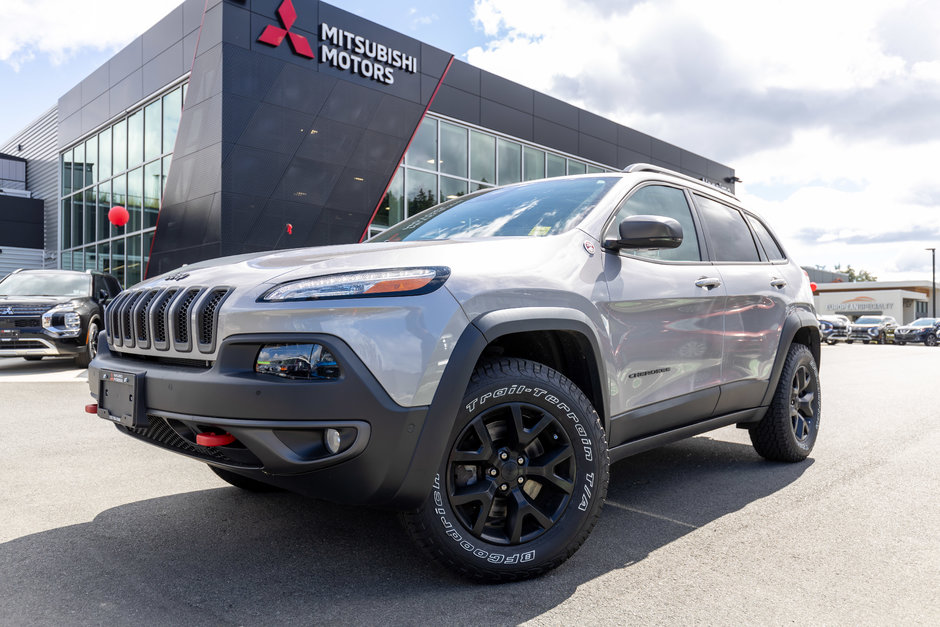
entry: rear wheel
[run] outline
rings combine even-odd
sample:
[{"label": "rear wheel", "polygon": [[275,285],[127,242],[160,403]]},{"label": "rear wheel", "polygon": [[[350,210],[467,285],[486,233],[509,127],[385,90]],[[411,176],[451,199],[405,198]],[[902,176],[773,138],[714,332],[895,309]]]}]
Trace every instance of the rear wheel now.
[{"label": "rear wheel", "polygon": [[821,408],[821,396],[817,364],[809,348],[801,344],[795,344],[790,347],[778,385],[770,405],[763,419],[749,430],[750,437],[755,450],[763,457],[776,461],[796,462],[805,459],[812,450],[818,433]]},{"label": "rear wheel", "polygon": [[272,492],[279,491],[279,488],[233,472],[211,465],[208,468],[220,478],[231,485],[251,492]]},{"label": "rear wheel", "polygon": [[608,459],[606,441],[599,417],[584,394],[569,379],[544,365],[520,359],[505,359],[486,364],[475,370],[460,410],[456,435],[450,441],[426,502],[420,510],[403,515],[404,522],[414,540],[447,568],[473,579],[494,582],[519,580],[538,576],[561,564],[581,546],[595,524],[605,498],[608,481]]}]

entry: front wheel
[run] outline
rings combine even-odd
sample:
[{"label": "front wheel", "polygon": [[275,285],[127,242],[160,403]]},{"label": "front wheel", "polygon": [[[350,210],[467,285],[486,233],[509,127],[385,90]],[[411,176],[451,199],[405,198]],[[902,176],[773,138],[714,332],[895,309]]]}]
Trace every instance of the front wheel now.
[{"label": "front wheel", "polygon": [[938,338],[937,338],[936,334],[931,333],[926,337],[925,342],[925,346],[937,346],[938,342]]},{"label": "front wheel", "polygon": [[770,405],[763,419],[749,430],[751,441],[756,451],[765,458],[776,461],[796,462],[805,459],[812,450],[818,434],[821,408],[821,395],[818,368],[812,353],[804,344],[793,344],[789,349],[781,376]]},{"label": "front wheel", "polygon": [[484,364],[474,372],[458,415],[456,434],[449,442],[428,499],[420,510],[404,514],[403,520],[413,539],[444,566],[471,579],[494,582],[521,580],[537,576],[560,565],[578,549],[592,530],[604,502],[609,476],[606,438],[598,416],[583,392],[563,375],[541,364],[520,359],[505,359]]},{"label": "front wheel", "polygon": [[878,343],[883,345],[887,343],[887,337],[885,332],[881,332],[878,337]]},{"label": "front wheel", "polygon": [[76,366],[82,368],[86,368],[94,358],[97,352],[97,347],[98,333],[99,329],[96,321],[92,321],[89,325],[87,333],[85,349],[74,358]]}]

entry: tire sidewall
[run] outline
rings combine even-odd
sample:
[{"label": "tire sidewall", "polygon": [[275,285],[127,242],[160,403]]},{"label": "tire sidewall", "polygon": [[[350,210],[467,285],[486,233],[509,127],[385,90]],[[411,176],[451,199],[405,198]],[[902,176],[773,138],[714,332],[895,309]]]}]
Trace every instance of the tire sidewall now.
[{"label": "tire sidewall", "polygon": [[[464,563],[470,562],[470,568],[497,573],[550,568],[564,559],[578,547],[593,525],[603,503],[607,484],[607,454],[606,443],[596,413],[584,399],[580,400],[559,385],[534,375],[533,364],[522,362],[524,368],[511,370],[511,374],[498,381],[486,377],[471,386],[462,403],[455,427],[434,480],[429,502],[424,509],[427,527],[437,538],[439,548],[452,559]],[[559,520],[540,536],[529,542],[513,546],[496,544],[477,537],[464,527],[448,501],[447,492],[448,460],[454,444],[473,419],[502,403],[526,402],[552,413],[569,438],[575,458],[576,474],[572,493]],[[499,371],[505,373],[510,369],[504,368]]]},{"label": "tire sidewall", "polygon": [[789,404],[789,389],[792,385],[793,378],[800,367],[805,365],[811,374],[815,388],[813,405],[814,413],[814,419],[811,425],[809,437],[802,441],[798,440],[791,426],[789,430],[791,445],[803,454],[807,455],[813,450],[820,426],[821,410],[821,388],[817,364],[808,348],[803,347],[794,354],[791,366],[788,370],[787,388],[788,394],[786,401]]}]

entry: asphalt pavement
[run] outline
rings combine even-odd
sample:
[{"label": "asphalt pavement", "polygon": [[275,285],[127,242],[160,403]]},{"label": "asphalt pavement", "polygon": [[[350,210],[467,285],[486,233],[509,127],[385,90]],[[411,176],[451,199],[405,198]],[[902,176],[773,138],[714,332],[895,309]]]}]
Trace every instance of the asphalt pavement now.
[{"label": "asphalt pavement", "polygon": [[120,436],[111,424],[82,411],[89,399],[84,374],[67,361],[0,359],[0,625],[307,625],[314,624],[509,625],[633,624],[644,625],[940,625],[940,349],[915,346],[839,345],[822,348],[823,427],[811,459],[799,464],[768,463],[754,454],[745,431],[730,427],[625,460],[613,467],[607,505],[586,544],[565,565],[538,580],[498,586],[472,584],[451,576],[415,549],[392,512],[337,505],[283,493],[251,494],[225,484],[199,463]]}]

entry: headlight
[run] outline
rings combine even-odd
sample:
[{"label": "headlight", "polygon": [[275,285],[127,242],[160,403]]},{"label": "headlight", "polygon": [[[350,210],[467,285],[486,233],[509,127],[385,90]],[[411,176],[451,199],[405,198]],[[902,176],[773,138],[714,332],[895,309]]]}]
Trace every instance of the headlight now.
[{"label": "headlight", "polygon": [[868,331],[870,335],[876,335],[879,333],[879,329],[875,327],[871,328]]},{"label": "headlight", "polygon": [[302,279],[281,284],[268,291],[258,299],[262,302],[278,302],[370,297],[402,296],[424,294],[434,291],[444,283],[451,273],[448,267],[420,267],[345,273]]},{"label": "headlight", "polygon": [[71,337],[76,336],[80,333],[81,321],[80,316],[74,309],[73,305],[67,303],[56,306],[42,314],[41,323],[43,328],[60,337]]}]

